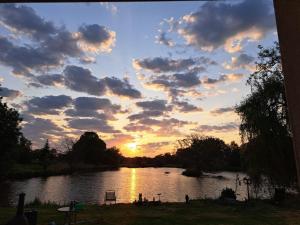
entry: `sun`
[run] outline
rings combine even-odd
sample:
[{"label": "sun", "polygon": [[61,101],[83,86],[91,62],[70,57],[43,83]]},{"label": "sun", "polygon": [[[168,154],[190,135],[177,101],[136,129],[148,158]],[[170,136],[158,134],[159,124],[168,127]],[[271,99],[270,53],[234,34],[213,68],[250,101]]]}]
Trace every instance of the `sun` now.
[{"label": "sun", "polygon": [[135,152],[137,149],[137,143],[131,142],[133,143],[128,143],[127,145],[128,149],[132,151],[133,152]]}]

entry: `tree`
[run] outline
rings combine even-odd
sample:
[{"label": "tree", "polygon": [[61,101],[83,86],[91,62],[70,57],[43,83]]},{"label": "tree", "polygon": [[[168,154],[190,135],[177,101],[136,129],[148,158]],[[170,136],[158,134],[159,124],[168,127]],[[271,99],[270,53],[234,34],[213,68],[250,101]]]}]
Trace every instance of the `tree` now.
[{"label": "tree", "polygon": [[105,151],[106,149],[106,145],[104,141],[100,139],[98,135],[94,132],[85,132],[73,146],[72,152],[69,153],[73,156],[71,156],[72,159],[78,162],[82,162],[90,164],[96,164],[103,163],[105,159],[104,158]]},{"label": "tree", "polygon": [[49,144],[48,139],[47,139],[43,148],[41,149],[40,150],[39,159],[41,164],[42,164],[44,172],[46,171],[50,163],[51,157],[51,152]]},{"label": "tree", "polygon": [[30,163],[31,163],[32,159],[33,159],[33,155],[31,147],[32,144],[31,141],[30,141],[23,136],[23,133],[20,137],[18,147],[18,162],[23,164]]},{"label": "tree", "polygon": [[119,166],[119,164],[120,164],[123,157],[122,156],[119,149],[115,147],[113,147],[106,149],[105,153],[104,162],[104,163],[112,166]]},{"label": "tree", "polygon": [[247,165],[248,173],[256,183],[259,183],[262,175],[266,176],[271,184],[275,186],[288,186],[294,183],[296,171],[292,145],[292,136],[289,125],[288,111],[284,86],[284,77],[282,71],[279,44],[275,42],[275,46],[268,48],[259,47],[258,60],[256,63],[256,71],[248,77],[247,84],[251,89],[251,94],[246,97],[236,108],[236,112],[240,115],[241,119],[240,131],[245,148],[245,156]]},{"label": "tree", "polygon": [[202,170],[207,171],[223,169],[225,166],[225,153],[229,148],[224,142],[224,141],[218,138],[204,136],[198,135],[191,135],[186,138],[179,141],[179,148],[176,153],[176,156],[179,162],[181,162],[184,167],[192,167],[202,171]]},{"label": "tree", "polygon": [[61,143],[61,146],[64,152],[63,154],[62,152],[62,157],[64,157],[65,158],[67,162],[70,167],[71,171],[72,170],[74,169],[74,165],[75,161],[74,158],[74,154],[72,154],[74,143],[75,145],[75,141],[73,139],[69,138],[65,138]]},{"label": "tree", "polygon": [[225,159],[226,169],[233,171],[238,171],[243,169],[242,166],[243,166],[242,153],[243,153],[241,148],[238,145],[238,144],[233,141],[228,145],[228,147],[224,153],[225,153]]},{"label": "tree", "polygon": [[153,159],[155,166],[170,166],[175,165],[177,164],[176,157],[176,156],[170,153],[166,153],[164,154],[160,154],[154,157]]},{"label": "tree", "polygon": [[[8,107],[8,105],[7,104],[2,102],[2,97],[0,97],[0,153],[0,175],[4,173],[8,169],[11,164],[11,162],[15,160],[15,153],[17,145],[19,142],[19,138],[21,134],[20,129],[20,124],[22,120],[19,115],[19,114],[15,109]],[[1,91],[0,89],[0,93],[1,95]]]}]

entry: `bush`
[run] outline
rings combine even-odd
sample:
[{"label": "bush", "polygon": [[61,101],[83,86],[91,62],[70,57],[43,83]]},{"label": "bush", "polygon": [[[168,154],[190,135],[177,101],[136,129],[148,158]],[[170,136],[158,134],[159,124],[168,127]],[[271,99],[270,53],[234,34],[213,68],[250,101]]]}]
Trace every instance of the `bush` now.
[{"label": "bush", "polygon": [[228,198],[232,199],[236,199],[236,196],[235,191],[230,188],[226,188],[222,190],[221,194],[220,199],[224,199]]},{"label": "bush", "polygon": [[284,201],[286,196],[284,195],[286,195],[286,191],[285,188],[275,188],[275,192],[273,198],[274,202],[278,204],[282,204]]},{"label": "bush", "polygon": [[198,169],[194,168],[189,168],[182,172],[182,176],[183,175],[190,177],[199,177],[203,175],[202,171]]}]

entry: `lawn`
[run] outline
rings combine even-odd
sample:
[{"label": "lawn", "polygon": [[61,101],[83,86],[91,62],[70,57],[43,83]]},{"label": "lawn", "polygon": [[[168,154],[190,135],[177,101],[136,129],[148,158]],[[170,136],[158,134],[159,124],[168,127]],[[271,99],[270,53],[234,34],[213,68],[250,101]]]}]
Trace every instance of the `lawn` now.
[{"label": "lawn", "polygon": [[[292,205],[279,207],[262,201],[255,202],[249,205],[241,205],[235,206],[221,205],[213,201],[198,200],[200,201],[193,201],[189,204],[179,203],[167,203],[157,206],[137,206],[130,204],[121,204],[105,206],[91,205],[86,205],[84,209],[78,214],[78,221],[89,220],[92,222],[81,224],[136,225],[198,225],[202,224],[209,225],[230,225],[264,225],[268,224],[281,225],[287,224],[292,225],[300,224],[300,206],[296,204]],[[55,211],[59,206],[51,205],[42,205],[33,207],[38,210],[38,225],[46,225],[51,221],[55,221],[57,225],[62,225],[64,220],[64,215]],[[11,207],[0,207],[0,224],[4,223],[15,213],[15,209]]]}]

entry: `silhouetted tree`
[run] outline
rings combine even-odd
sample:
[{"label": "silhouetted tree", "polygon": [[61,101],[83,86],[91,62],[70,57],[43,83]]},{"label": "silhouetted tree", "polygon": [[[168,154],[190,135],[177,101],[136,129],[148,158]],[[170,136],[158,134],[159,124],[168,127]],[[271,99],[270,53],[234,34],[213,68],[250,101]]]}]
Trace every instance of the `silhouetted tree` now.
[{"label": "silhouetted tree", "polygon": [[41,149],[40,150],[39,159],[41,164],[42,164],[44,172],[46,171],[49,165],[52,158],[53,158],[51,150],[49,144],[48,139],[47,139],[43,148]]},{"label": "silhouetted tree", "polygon": [[72,151],[73,152],[70,152],[72,160],[76,161],[77,162],[82,162],[90,164],[96,164],[103,163],[104,161],[104,156],[106,148],[106,145],[104,141],[100,139],[98,135],[94,132],[85,132],[73,146]]},{"label": "silhouetted tree", "polygon": [[105,154],[104,160],[104,164],[110,165],[113,166],[119,166],[121,162],[122,158],[122,156],[119,149],[115,147],[111,147],[111,148],[106,149],[105,153],[104,156]]},{"label": "silhouetted tree", "polygon": [[69,165],[71,170],[75,169],[74,168],[75,159],[74,158],[74,154],[72,154],[73,147],[75,143],[75,141],[73,139],[69,138],[65,138],[61,143],[62,148],[64,152],[62,155],[62,159],[63,158],[66,160]]},{"label": "silhouetted tree", "polygon": [[228,145],[227,151],[226,149],[225,154],[225,161],[226,167],[225,169],[236,171],[238,171],[242,169],[243,164],[242,155],[242,151],[238,144],[233,141]]},{"label": "silhouetted tree", "polygon": [[245,143],[245,156],[248,172],[255,182],[259,183],[262,175],[267,176],[272,185],[288,186],[295,181],[295,163],[292,145],[292,141],[288,118],[288,111],[284,85],[284,77],[282,71],[279,44],[276,42],[274,47],[268,48],[259,47],[260,51],[258,55],[258,60],[256,63],[256,71],[250,75],[247,83],[251,88],[251,94],[244,99],[236,108],[236,112],[240,115],[242,121],[240,127],[242,139]]},{"label": "silhouetted tree", "polygon": [[31,142],[22,135],[21,135],[18,146],[18,162],[24,164],[26,164],[31,163],[34,156],[31,147]]},{"label": "silhouetted tree", "polygon": [[176,156],[179,162],[181,162],[184,167],[191,167],[201,171],[204,170],[206,171],[223,169],[225,165],[225,151],[228,151],[229,147],[225,144],[223,140],[217,138],[198,135],[191,135],[184,139],[179,141],[179,148],[176,153]]},{"label": "silhouetted tree", "polygon": [[[21,135],[20,129],[20,124],[22,120],[19,115],[19,114],[15,109],[8,107],[8,105],[7,104],[2,102],[2,97],[0,97],[0,175],[7,171],[10,166],[15,159],[15,154],[16,148],[18,144],[20,135]],[[1,94],[1,88],[0,90],[0,96]]]},{"label": "silhouetted tree", "polygon": [[154,157],[153,162],[155,166],[173,166],[175,165],[176,167],[177,163],[176,156],[170,153],[164,153],[166,154],[161,154]]}]

